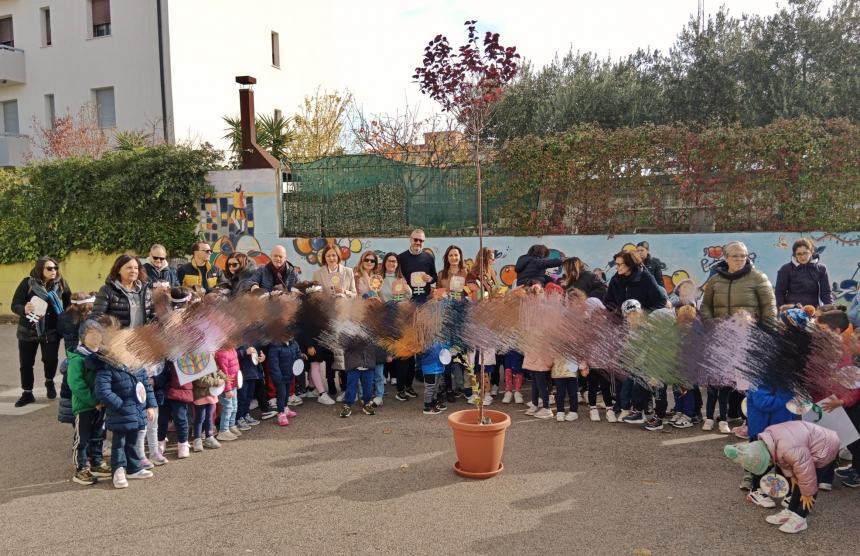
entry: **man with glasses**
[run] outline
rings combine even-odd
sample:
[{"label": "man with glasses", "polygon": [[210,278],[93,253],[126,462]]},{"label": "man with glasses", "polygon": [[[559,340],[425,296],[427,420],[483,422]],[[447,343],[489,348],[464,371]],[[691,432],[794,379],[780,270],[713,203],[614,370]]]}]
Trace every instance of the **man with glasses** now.
[{"label": "man with glasses", "polygon": [[410,244],[409,249],[398,255],[401,271],[405,279],[410,282],[413,291],[412,300],[418,303],[424,303],[429,295],[430,285],[436,282],[437,276],[434,257],[424,250],[426,238],[424,231],[416,228],[410,235]]},{"label": "man with glasses", "polygon": [[191,249],[192,255],[191,261],[178,268],[177,275],[177,279],[182,286],[193,288],[198,285],[207,293],[225,283],[226,281],[220,269],[209,261],[212,251],[208,243],[200,241],[193,244]]},{"label": "man with glasses", "polygon": [[253,276],[249,281],[251,290],[261,288],[270,293],[277,286],[282,286],[285,291],[289,292],[294,285],[298,282],[297,272],[293,265],[287,261],[287,253],[286,248],[282,245],[276,245],[272,250],[270,254],[270,262],[267,264],[258,268]]},{"label": "man with glasses", "polygon": [[143,265],[150,282],[154,286],[158,286],[170,288],[179,286],[180,282],[174,269],[168,264],[166,248],[162,245],[158,244],[153,244],[149,251],[149,257]]}]

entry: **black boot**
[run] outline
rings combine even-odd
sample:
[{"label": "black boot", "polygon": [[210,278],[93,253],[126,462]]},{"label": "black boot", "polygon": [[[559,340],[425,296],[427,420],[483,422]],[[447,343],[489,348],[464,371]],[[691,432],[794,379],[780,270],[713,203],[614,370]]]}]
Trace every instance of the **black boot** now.
[{"label": "black boot", "polygon": [[30,403],[35,402],[35,398],[32,393],[32,391],[24,391],[20,397],[15,403],[15,407],[22,407]]},{"label": "black boot", "polygon": [[47,393],[47,398],[52,400],[57,397],[57,393],[55,384],[52,379],[51,381],[46,380],[45,384]]}]

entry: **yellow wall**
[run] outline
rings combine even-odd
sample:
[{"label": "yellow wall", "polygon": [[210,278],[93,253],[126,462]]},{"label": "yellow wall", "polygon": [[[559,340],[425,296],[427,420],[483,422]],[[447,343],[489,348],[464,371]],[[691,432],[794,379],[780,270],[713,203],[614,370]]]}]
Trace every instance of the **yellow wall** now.
[{"label": "yellow wall", "polygon": [[[97,291],[103,284],[113,262],[118,254],[107,255],[91,253],[87,251],[78,251],[71,254],[60,263],[60,269],[72,291]],[[4,265],[0,265],[0,316],[7,316],[12,314],[11,307],[11,301],[15,290],[23,278],[28,276],[33,266],[33,262]]]}]

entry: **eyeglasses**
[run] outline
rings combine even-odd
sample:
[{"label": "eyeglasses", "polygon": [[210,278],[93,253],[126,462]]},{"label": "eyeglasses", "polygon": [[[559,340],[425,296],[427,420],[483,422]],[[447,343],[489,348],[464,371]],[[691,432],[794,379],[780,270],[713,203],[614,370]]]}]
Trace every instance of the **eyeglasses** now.
[{"label": "eyeglasses", "polygon": [[412,241],[416,243],[424,243],[425,241],[425,239],[413,238],[411,238]]},{"label": "eyeglasses", "polygon": [[58,269],[58,267],[54,266],[45,266],[44,269],[45,270],[50,272],[57,271]]},{"label": "eyeglasses", "polygon": [[212,252],[211,248],[209,249],[200,249],[197,251],[203,252],[209,254],[213,253]]},{"label": "eyeglasses", "polygon": [[166,257],[163,257],[151,256],[152,259],[156,261],[162,261],[166,260]]}]

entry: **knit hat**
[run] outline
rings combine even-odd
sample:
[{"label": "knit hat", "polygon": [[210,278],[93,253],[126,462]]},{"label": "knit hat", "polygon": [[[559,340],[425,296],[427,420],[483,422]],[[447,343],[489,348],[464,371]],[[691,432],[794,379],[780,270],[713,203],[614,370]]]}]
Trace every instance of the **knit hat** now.
[{"label": "knit hat", "polygon": [[772,459],[768,449],[764,442],[759,440],[754,442],[728,445],[724,446],[724,454],[730,459],[738,463],[746,470],[755,475],[763,475],[771,465]]},{"label": "knit hat", "polygon": [[788,326],[793,326],[802,330],[807,328],[809,321],[809,316],[803,309],[793,308],[783,312],[780,316],[783,323]]},{"label": "knit hat", "polygon": [[622,315],[626,315],[632,312],[641,311],[642,307],[639,301],[635,299],[628,299],[623,302],[621,306]]}]

